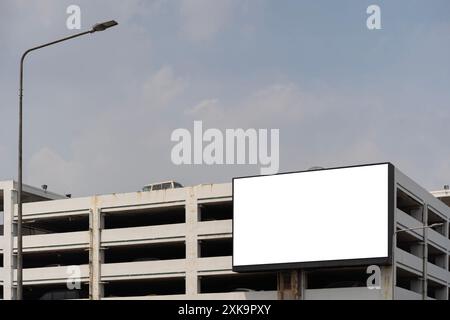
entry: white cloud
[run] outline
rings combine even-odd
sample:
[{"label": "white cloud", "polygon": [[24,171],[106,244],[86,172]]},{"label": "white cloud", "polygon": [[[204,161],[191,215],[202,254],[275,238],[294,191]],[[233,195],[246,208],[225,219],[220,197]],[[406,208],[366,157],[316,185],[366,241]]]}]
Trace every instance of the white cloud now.
[{"label": "white cloud", "polygon": [[198,41],[202,41],[211,39],[216,34],[222,30],[230,20],[235,2],[234,0],[182,0],[181,3],[180,10],[182,21],[182,32],[188,36],[191,40]]},{"label": "white cloud", "polygon": [[191,116],[208,121],[216,121],[220,119],[223,119],[225,115],[223,110],[220,104],[218,99],[206,99],[201,101],[193,107],[189,109],[185,112],[186,115]]},{"label": "white cloud", "polygon": [[29,161],[27,168],[27,182],[35,186],[39,186],[45,184],[49,186],[49,190],[60,192],[60,193],[65,192],[70,193],[75,188],[82,185],[83,173],[83,168],[80,163],[68,160],[66,160],[50,148],[44,147],[34,154]]},{"label": "white cloud", "polygon": [[[185,168],[174,168],[169,159],[171,150],[170,131],[174,123],[164,121],[149,108],[135,109],[131,114],[129,107],[111,113],[107,111],[75,138],[70,149],[69,156],[63,156],[49,147],[42,148],[30,158],[25,181],[34,185],[48,184],[51,190],[78,195],[92,193],[137,190],[141,184],[162,179],[175,178],[185,182],[195,180],[195,174]],[[299,91],[291,85],[274,85],[252,93],[240,99],[233,108],[239,112],[239,116],[223,107],[219,99],[205,99],[186,111],[186,115],[198,119],[205,120],[207,126],[227,126],[233,129],[236,118],[241,118],[240,124],[244,127],[255,119],[268,119],[279,116],[280,110],[294,115],[295,101]],[[153,75],[146,84],[147,104],[154,107],[162,107],[177,97],[184,86],[183,81],[176,77],[170,67],[164,67]],[[204,181],[214,182],[212,178],[205,177]],[[175,176],[164,176],[175,173]],[[227,171],[223,167],[225,176]]]},{"label": "white cloud", "polygon": [[304,108],[306,108],[306,98],[297,86],[291,83],[285,84],[275,84],[264,88],[252,94],[249,98],[245,99],[239,107],[241,114],[240,118],[254,123],[269,124],[271,123],[280,125],[280,121],[290,123],[301,120]]},{"label": "white cloud", "polygon": [[153,75],[144,83],[143,88],[144,102],[146,106],[152,109],[165,107],[169,103],[180,95],[184,90],[186,86],[185,81],[181,77],[177,77],[170,66],[164,66]]},{"label": "white cloud", "polygon": [[95,121],[86,126],[73,140],[66,156],[51,147],[45,147],[33,154],[27,162],[27,168],[24,179],[27,183],[34,185],[48,184],[50,190],[61,193],[70,193],[76,196],[98,193],[137,191],[146,183],[159,180],[168,180],[165,175],[169,172],[170,163],[166,160],[171,154],[164,149],[170,144],[170,135],[167,131],[167,122],[161,120],[161,117],[152,110],[136,108],[135,106],[128,106],[112,112],[106,111],[98,116]]},{"label": "white cloud", "polygon": [[208,121],[213,125],[220,127],[234,127],[238,126],[245,127],[277,128],[282,124],[287,124],[300,121],[304,114],[304,110],[319,103],[319,99],[311,95],[304,94],[297,86],[291,83],[285,84],[273,84],[252,92],[236,101],[225,104],[218,99],[208,99],[202,100],[194,106],[186,110],[185,114],[202,120]]}]

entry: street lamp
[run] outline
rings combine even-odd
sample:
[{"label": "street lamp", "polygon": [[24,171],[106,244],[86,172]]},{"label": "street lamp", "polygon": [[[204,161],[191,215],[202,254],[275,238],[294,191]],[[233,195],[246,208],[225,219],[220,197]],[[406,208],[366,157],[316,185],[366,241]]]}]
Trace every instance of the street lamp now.
[{"label": "street lamp", "polygon": [[18,154],[18,209],[17,213],[18,217],[17,224],[17,266],[16,264],[17,272],[17,299],[22,301],[23,295],[23,269],[22,262],[23,258],[22,253],[22,191],[23,187],[22,180],[22,154],[23,138],[22,131],[23,110],[22,106],[23,100],[23,73],[24,61],[26,57],[30,52],[56,44],[85,35],[105,30],[119,24],[115,20],[105,22],[96,24],[90,30],[72,35],[61,39],[28,49],[22,56],[20,64],[20,78],[19,101],[19,131]]},{"label": "street lamp", "polygon": [[[418,227],[402,229],[395,230],[393,234],[394,239],[393,240],[393,249],[394,251],[396,247],[397,235],[398,233],[403,232],[418,230],[424,230],[423,239],[423,249],[422,256],[423,254],[422,286],[422,299],[425,300],[427,296],[427,293],[425,289],[426,276],[427,272],[426,266],[427,264],[427,256],[425,255],[426,251],[426,242],[427,234],[425,230],[436,227],[444,225],[444,223],[432,223],[434,224],[427,225],[420,227]],[[396,283],[394,283],[393,289],[395,290]],[[395,293],[394,295],[394,300],[395,298]],[[394,262],[395,264],[395,260],[394,258]],[[394,271],[395,273],[395,269],[394,267]]]},{"label": "street lamp", "polygon": [[103,31],[107,29],[115,26],[119,24],[116,21],[112,20],[107,22],[95,24],[92,28],[92,32],[96,32]]}]

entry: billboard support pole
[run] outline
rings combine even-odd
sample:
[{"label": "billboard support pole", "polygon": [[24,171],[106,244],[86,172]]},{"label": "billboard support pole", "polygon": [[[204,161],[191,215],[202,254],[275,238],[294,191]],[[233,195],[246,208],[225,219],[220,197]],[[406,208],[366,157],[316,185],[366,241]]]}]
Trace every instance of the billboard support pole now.
[{"label": "billboard support pole", "polygon": [[300,270],[295,269],[297,270],[292,270],[291,275],[291,286],[294,300],[298,300],[300,299],[299,280],[299,276]]},{"label": "billboard support pole", "polygon": [[284,289],[285,291],[284,284],[284,279],[283,272],[281,271],[277,273],[277,278],[278,286],[277,284],[278,295],[278,299],[280,300],[284,300]]}]

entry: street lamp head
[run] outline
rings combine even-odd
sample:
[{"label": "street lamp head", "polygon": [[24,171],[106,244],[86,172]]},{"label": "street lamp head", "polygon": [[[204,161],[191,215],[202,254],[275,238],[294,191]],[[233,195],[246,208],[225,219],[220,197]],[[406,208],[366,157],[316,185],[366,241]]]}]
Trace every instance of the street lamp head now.
[{"label": "street lamp head", "polygon": [[113,20],[97,24],[92,27],[92,32],[94,32],[103,31],[107,29],[115,26],[119,24],[114,20]]}]

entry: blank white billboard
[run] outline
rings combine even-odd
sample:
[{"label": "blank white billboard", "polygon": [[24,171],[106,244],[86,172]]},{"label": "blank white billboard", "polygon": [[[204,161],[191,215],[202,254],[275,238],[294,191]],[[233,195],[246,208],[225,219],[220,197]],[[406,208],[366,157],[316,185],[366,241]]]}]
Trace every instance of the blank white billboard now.
[{"label": "blank white billboard", "polygon": [[233,268],[236,271],[271,270],[284,267],[288,268],[326,265],[331,266],[363,264],[361,260],[388,261],[390,253],[391,222],[390,195],[393,183],[390,171],[391,164],[370,165],[264,176],[237,178],[233,179]]}]

